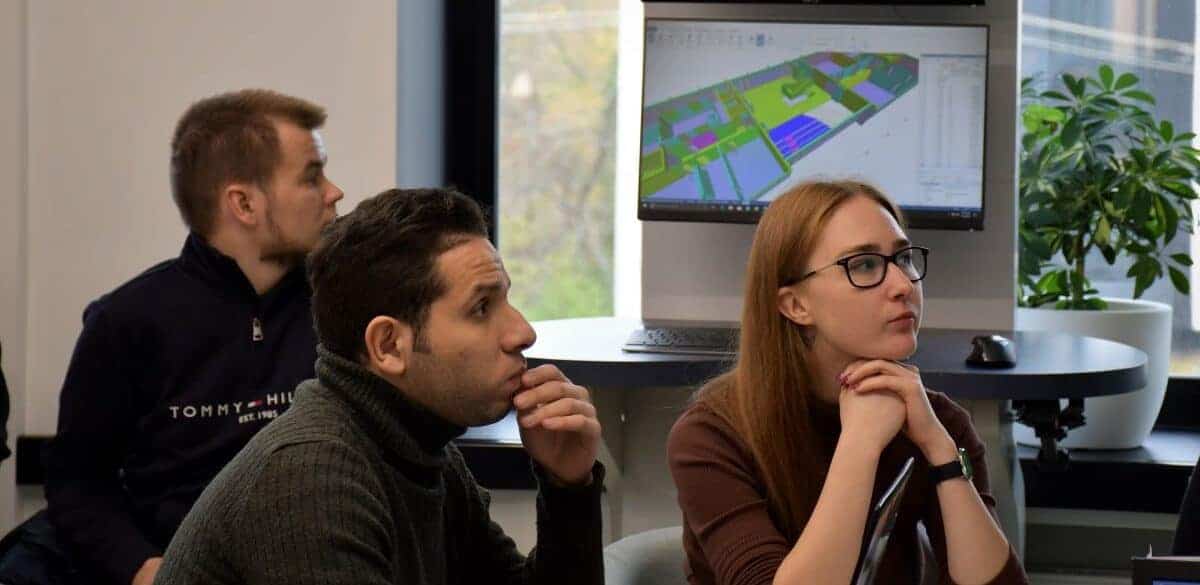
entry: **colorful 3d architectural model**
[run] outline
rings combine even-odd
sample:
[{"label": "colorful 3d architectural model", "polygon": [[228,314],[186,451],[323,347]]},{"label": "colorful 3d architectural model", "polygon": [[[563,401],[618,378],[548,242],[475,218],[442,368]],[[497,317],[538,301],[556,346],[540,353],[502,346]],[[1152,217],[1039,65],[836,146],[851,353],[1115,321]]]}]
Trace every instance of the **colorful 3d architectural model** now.
[{"label": "colorful 3d architectural model", "polygon": [[644,201],[670,201],[753,202],[791,174],[791,166],[853,123],[863,124],[918,83],[918,59],[905,54],[820,52],[813,53],[648,106],[643,112],[640,196]]}]

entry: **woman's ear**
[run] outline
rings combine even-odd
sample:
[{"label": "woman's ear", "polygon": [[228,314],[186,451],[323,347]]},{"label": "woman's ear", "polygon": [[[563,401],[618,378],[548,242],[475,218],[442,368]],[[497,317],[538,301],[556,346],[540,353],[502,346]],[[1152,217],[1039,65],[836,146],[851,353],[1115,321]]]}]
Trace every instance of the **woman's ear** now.
[{"label": "woman's ear", "polygon": [[807,296],[797,290],[797,285],[779,287],[777,295],[777,308],[784,317],[799,325],[809,326],[814,324]]},{"label": "woman's ear", "polygon": [[390,378],[402,377],[406,373],[413,351],[413,331],[410,326],[392,317],[384,316],[376,316],[368,324],[364,332],[364,337],[366,364],[369,368]]}]

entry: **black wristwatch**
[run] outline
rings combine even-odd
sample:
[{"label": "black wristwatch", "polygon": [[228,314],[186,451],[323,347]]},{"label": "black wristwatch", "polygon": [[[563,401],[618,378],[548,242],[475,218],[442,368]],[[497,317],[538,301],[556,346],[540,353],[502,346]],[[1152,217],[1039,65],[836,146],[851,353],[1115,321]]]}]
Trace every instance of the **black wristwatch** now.
[{"label": "black wristwatch", "polygon": [[958,448],[958,459],[945,464],[936,466],[931,466],[930,471],[931,483],[935,486],[946,480],[962,477],[969,481],[973,478],[973,471],[970,460],[964,448]]}]

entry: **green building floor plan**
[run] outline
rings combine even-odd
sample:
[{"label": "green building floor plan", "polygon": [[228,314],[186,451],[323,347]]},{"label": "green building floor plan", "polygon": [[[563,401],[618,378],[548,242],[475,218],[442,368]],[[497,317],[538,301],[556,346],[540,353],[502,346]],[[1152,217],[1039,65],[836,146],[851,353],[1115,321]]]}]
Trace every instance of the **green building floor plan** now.
[{"label": "green building floor plan", "polygon": [[903,53],[860,53],[818,52],[799,57],[651,105],[643,110],[639,194],[643,201],[753,203],[790,175],[794,164],[831,140],[852,123],[864,124],[918,83],[918,59]]}]

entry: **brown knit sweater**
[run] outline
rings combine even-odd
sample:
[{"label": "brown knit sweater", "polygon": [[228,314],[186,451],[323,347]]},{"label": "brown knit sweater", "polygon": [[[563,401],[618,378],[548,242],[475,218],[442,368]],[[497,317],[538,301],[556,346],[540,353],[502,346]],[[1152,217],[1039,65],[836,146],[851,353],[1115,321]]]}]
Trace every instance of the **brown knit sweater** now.
[{"label": "brown knit sweater", "polygon": [[[795,543],[786,539],[771,518],[765,497],[767,490],[748,447],[727,422],[704,405],[697,402],[675,423],[668,441],[668,458],[683,516],[687,576],[692,585],[745,585],[770,584],[776,571]],[[915,585],[923,582],[927,572],[937,571],[940,583],[950,584],[942,519],[935,488],[928,478],[928,466],[917,447],[901,434],[897,436],[881,455],[872,501],[876,501],[909,456],[917,462],[876,582]],[[975,487],[994,516],[995,498],[990,494],[983,444],[973,429],[968,413],[942,393],[928,392],[929,399],[935,413],[959,447],[966,448],[973,466]],[[1028,584],[1027,578],[1015,554],[1011,552],[1008,562],[991,583],[995,585]],[[925,564],[918,539],[918,521],[923,522],[939,566]],[[837,421],[825,421],[825,425],[836,431]]]}]

